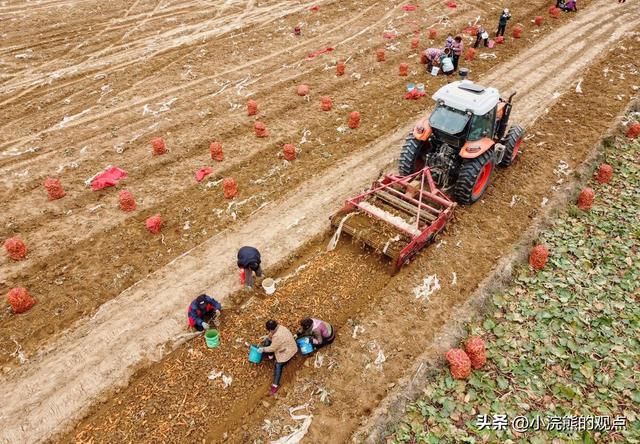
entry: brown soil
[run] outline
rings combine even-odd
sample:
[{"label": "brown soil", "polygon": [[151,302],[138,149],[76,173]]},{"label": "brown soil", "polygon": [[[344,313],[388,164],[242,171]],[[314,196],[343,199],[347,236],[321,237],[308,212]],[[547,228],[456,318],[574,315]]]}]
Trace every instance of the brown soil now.
[{"label": "brown soil", "polygon": [[[553,187],[559,178],[553,171],[562,159],[575,168],[628,101],[616,99],[620,95],[628,97],[633,94],[628,81],[622,81],[620,76],[636,80],[639,68],[633,56],[639,44],[635,36],[620,43],[626,49],[614,65],[609,59],[599,60],[584,76],[582,84],[583,94],[566,93],[529,130],[528,147],[514,167],[497,174],[486,198],[479,204],[457,212],[457,218],[439,244],[422,253],[417,260],[395,277],[389,277],[381,263],[346,243],[334,253],[322,253],[326,238],[303,253],[309,264],[297,277],[280,288],[276,299],[254,303],[240,315],[227,317],[223,332],[230,331],[230,346],[209,352],[200,341],[191,342],[169,356],[161,363],[139,373],[130,387],[99,408],[64,440],[91,438],[95,440],[167,440],[202,439],[206,423],[210,425],[208,439],[216,442],[226,436],[230,442],[245,442],[268,437],[261,429],[264,419],[286,424],[286,408],[310,401],[315,416],[307,440],[311,442],[327,442],[326,431],[332,429],[331,442],[344,442],[362,418],[367,416],[422,348],[434,340],[433,334],[447,319],[453,308],[462,303],[502,255],[506,253],[539,210],[541,199],[553,196]],[[243,346],[234,347],[235,338],[261,334],[261,322],[270,315],[292,326],[302,314],[308,313],[331,320],[341,333],[335,345],[322,353],[331,364],[316,370],[308,359],[303,366],[299,357],[287,370],[283,390],[276,400],[266,398],[270,367],[263,365],[257,369],[246,364]],[[440,278],[442,288],[426,303],[417,303],[411,292],[425,276],[434,274]],[[218,381],[211,383],[204,377],[212,367],[234,376],[232,386],[225,390]],[[314,394],[319,386],[330,389],[332,403],[330,407],[323,406]],[[568,119],[567,110],[581,118],[579,132],[567,132]],[[172,390],[154,385],[154,381],[170,381],[183,380]],[[372,364],[380,348],[388,359],[380,368]],[[362,325],[366,329],[353,340],[351,334],[354,325]],[[176,369],[177,363],[187,363],[182,371],[164,373]],[[454,271],[457,275],[457,285],[450,284]],[[142,422],[131,420],[141,415],[145,418]],[[515,194],[520,198],[510,206]]]},{"label": "brown soil", "polygon": [[[66,30],[50,29],[31,59],[17,59],[0,91],[3,108],[0,164],[6,186],[0,193],[4,211],[0,216],[0,239],[19,233],[29,248],[28,260],[16,264],[0,256],[0,294],[17,285],[27,287],[39,302],[29,313],[18,317],[0,312],[0,364],[17,365],[17,347],[28,359],[38,347],[157,269],[221,231],[240,222],[263,204],[290,194],[310,176],[328,170],[400,124],[413,121],[426,102],[404,101],[400,92],[408,79],[397,76],[396,63],[418,52],[408,49],[413,27],[399,8],[380,7],[379,1],[364,8],[355,2],[319,2],[319,13],[308,12],[293,2],[271,2],[246,8],[240,33],[235,19],[240,12],[240,2],[228,2],[212,19],[193,3],[157,9],[158,5],[136,2],[121,18],[122,4],[115,2],[100,8],[106,22],[95,28],[86,28],[89,7],[76,9],[62,22]],[[92,193],[82,182],[111,163],[125,169],[131,176],[121,183],[138,198],[138,211],[126,214],[117,210],[117,197],[113,189]],[[390,20],[405,32],[384,64],[372,64],[373,51]],[[194,172],[210,162],[207,146],[214,138],[224,145],[227,158],[204,183],[195,184]],[[256,140],[243,108],[248,94],[262,106],[258,117],[270,128],[272,138]],[[331,113],[295,95],[294,87],[302,78],[317,95],[333,95],[336,105]],[[218,181],[227,175],[237,179],[241,200],[254,197],[244,205],[229,209]],[[42,185],[46,176],[60,177],[68,196],[56,202],[45,202]],[[300,157],[283,172],[282,144],[304,138],[303,129],[309,132]],[[16,55],[25,48],[23,26],[9,22],[7,43]],[[336,79],[325,64],[350,57],[349,72],[363,75],[359,82],[348,76]],[[357,108],[363,116],[363,128],[342,135],[334,130],[346,122],[349,110]],[[152,214],[161,214],[166,224],[161,237],[148,235],[143,221]],[[151,157],[149,139],[162,134],[171,150],[168,155]],[[468,5],[448,12],[458,27],[480,11]],[[55,20],[58,10],[42,7],[23,11],[24,20],[42,20],[42,13]],[[327,34],[336,50],[328,57],[304,60],[311,48],[327,46]],[[522,39],[500,49],[500,60],[507,59],[531,42]],[[154,110],[175,96],[178,100],[164,113],[142,116],[145,103]],[[425,79],[416,56],[412,58],[416,78],[434,88],[444,80]],[[514,6],[514,14],[529,17],[543,9],[541,5]],[[302,40],[291,37],[289,30],[300,21],[309,22]],[[133,63],[149,46],[158,45],[146,63]],[[470,66],[478,74],[492,68],[492,63],[478,61]],[[78,115],[90,107],[92,111],[60,126],[64,116]],[[422,3],[421,8],[441,10],[440,1]],[[170,18],[177,17],[186,35],[175,31]],[[430,18],[419,15],[420,28],[431,26]],[[73,69],[65,66],[74,54],[78,63]],[[343,10],[359,11],[345,22]],[[114,92],[102,95],[102,82]],[[119,155],[113,147],[122,143],[125,151]],[[183,75],[196,65],[201,72]],[[61,42],[60,32],[72,36]],[[229,102],[241,107],[229,111]],[[479,10],[492,11],[490,3]],[[542,30],[549,33],[555,22]]]},{"label": "brown soil", "polygon": [[[396,2],[375,2],[364,8],[357,2],[317,2],[322,10],[313,14],[296,2],[227,2],[216,11],[205,11],[195,2],[161,5],[140,0],[124,8],[120,1],[101,5],[87,2],[71,9],[56,9],[62,2],[2,6],[0,16],[7,35],[2,55],[10,60],[1,78],[0,161],[3,171],[1,238],[18,233],[28,242],[29,260],[17,264],[0,258],[2,292],[15,285],[27,286],[39,303],[25,316],[0,315],[0,358],[10,379],[20,377],[6,364],[17,364],[16,346],[35,362],[42,358],[33,355],[43,341],[91,314],[105,302],[224,229],[247,222],[260,206],[289,197],[311,177],[331,171],[379,138],[412,119],[427,105],[424,101],[404,101],[400,92],[408,79],[397,77],[396,64],[416,51],[408,50],[411,29]],[[407,307],[407,294],[400,298],[392,288],[407,289],[406,283],[390,278],[378,261],[354,248],[342,248],[333,254],[320,254],[323,246],[312,244],[302,255],[315,254],[306,269],[278,290],[279,305],[253,302],[248,309],[225,316],[223,348],[208,352],[200,341],[188,343],[159,364],[138,373],[132,384],[86,419],[75,432],[98,441],[195,440],[208,435],[217,440],[224,430],[241,440],[239,426],[255,437],[268,369],[247,366],[243,346],[233,341],[257,333],[268,315],[293,324],[302,311],[329,318],[342,331],[350,330],[349,318],[368,324],[365,338],[372,334],[371,320],[382,307]],[[321,442],[322,423],[337,424],[330,411],[345,415],[337,437],[345,437],[383,394],[378,374],[348,364],[354,344],[339,343],[329,353],[337,361],[340,380],[360,383],[333,387],[336,410],[319,409],[310,436]],[[490,211],[486,221],[481,218],[483,203],[460,215],[451,232],[457,238],[497,235],[497,256],[513,241],[513,227],[496,233],[495,224],[514,216],[523,224],[534,210]],[[118,212],[114,190],[92,193],[82,182],[108,164],[118,165],[131,173],[124,184],[139,199],[139,211],[131,215]],[[445,11],[440,2],[420,2],[421,8],[450,13],[457,29],[479,13],[493,14],[503,3],[461,4],[457,11]],[[550,103],[543,81],[563,89],[563,82],[551,82],[548,69],[543,76],[527,83],[522,110],[533,116],[540,103]],[[214,139],[222,142],[228,159],[205,184],[196,185],[192,174],[209,161],[208,144]],[[385,64],[371,62],[382,32],[391,22],[405,33],[398,53],[388,50]],[[526,151],[514,174],[523,166],[547,172],[563,153],[567,161],[579,158],[579,149],[569,153],[541,145],[545,154],[529,160]],[[256,142],[244,109],[245,90],[261,104],[260,118],[272,132],[270,140]],[[486,269],[474,269],[473,257],[489,257],[489,248],[468,247],[458,269],[475,271],[459,281],[460,299]],[[588,26],[592,43],[630,19],[608,11]],[[238,181],[241,199],[256,197],[229,210],[219,185],[207,186],[229,175]],[[286,370],[284,401],[275,402],[278,408],[297,400],[298,384],[287,394],[292,375],[308,379],[311,374],[298,361]],[[285,168],[279,156],[283,144],[303,138],[302,129],[310,130],[298,161]],[[68,193],[63,200],[46,203],[41,185],[49,174],[60,178]],[[384,340],[401,341],[412,322],[424,327],[423,308],[411,305],[401,327]],[[347,71],[362,73],[360,82],[348,76],[336,79],[324,63],[351,56]],[[534,35],[498,49],[499,63],[508,60],[539,39]],[[584,82],[592,93],[574,101],[591,101],[614,114],[617,103],[599,105],[612,92]],[[169,223],[162,237],[150,237],[142,224],[147,216],[158,213]],[[363,113],[363,126],[357,132],[335,133],[352,108]],[[508,203],[512,184],[499,177],[486,202]],[[546,4],[509,2],[514,16],[533,17],[546,9]],[[231,388],[223,390],[218,379],[213,383],[205,377],[213,367],[235,376]],[[151,159],[149,138],[164,135],[171,152]],[[410,270],[424,269],[430,255],[456,252],[446,245],[430,249]],[[300,62],[313,49],[331,44],[337,48],[331,56]],[[594,114],[584,135],[563,134],[567,138],[598,136],[601,123]],[[313,94],[334,96],[334,111],[321,112]],[[301,79],[312,88],[311,104],[293,93]],[[155,110],[176,96],[169,112],[142,116],[145,103]],[[392,380],[403,368],[389,353],[385,371]],[[479,60],[470,64],[476,75],[494,68],[496,62]],[[302,20],[308,23],[303,40],[294,40],[289,31]],[[540,29],[543,36],[573,18],[567,16]],[[497,79],[502,89],[517,86],[507,72]],[[529,182],[518,194],[524,197],[541,192]],[[443,82],[416,74],[432,91]],[[533,140],[550,143],[558,138],[542,132]],[[598,53],[580,58],[574,50],[572,61],[587,63]],[[101,22],[92,27],[86,23],[98,10]],[[34,58],[14,58],[31,47]],[[441,322],[447,310],[442,309],[430,322]],[[369,352],[359,355],[360,363],[372,359]],[[430,25],[428,18],[420,14],[421,27]],[[345,408],[349,399],[362,410]],[[20,11],[20,23],[7,18]],[[445,305],[454,303],[442,289]],[[119,155],[113,147],[120,144],[126,151]],[[412,357],[410,349],[394,356]],[[361,11],[345,19],[344,11]],[[60,354],[66,365],[74,358]],[[79,116],[61,125],[65,116]],[[413,56],[414,70],[423,72]],[[184,293],[185,307],[192,294]],[[575,113],[574,102],[564,102]],[[218,421],[213,431],[205,425]],[[606,87],[621,88],[619,81]],[[351,387],[367,387],[354,393]]]}]

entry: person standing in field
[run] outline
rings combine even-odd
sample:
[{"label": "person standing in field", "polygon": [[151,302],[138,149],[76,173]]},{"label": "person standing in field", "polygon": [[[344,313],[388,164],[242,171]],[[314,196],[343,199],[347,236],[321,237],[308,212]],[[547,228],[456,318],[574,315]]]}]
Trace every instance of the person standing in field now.
[{"label": "person standing in field", "polygon": [[508,21],[511,17],[509,10],[505,8],[502,13],[499,20],[499,24],[496,36],[504,36],[505,30],[506,30],[506,26]]},{"label": "person standing in field", "polygon": [[464,49],[464,42],[462,41],[462,37],[459,35],[454,38],[454,41],[451,48],[453,53],[452,55],[454,71],[456,71],[458,68],[459,59]]}]

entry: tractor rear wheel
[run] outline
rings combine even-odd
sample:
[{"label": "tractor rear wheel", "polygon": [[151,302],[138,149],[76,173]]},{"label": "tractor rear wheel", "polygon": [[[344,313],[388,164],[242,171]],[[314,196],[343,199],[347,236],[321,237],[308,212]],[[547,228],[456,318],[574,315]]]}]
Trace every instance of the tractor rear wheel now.
[{"label": "tractor rear wheel", "polygon": [[407,136],[401,151],[398,163],[398,167],[400,176],[407,176],[425,167],[424,159],[424,148],[425,142],[416,139],[412,132]]},{"label": "tractor rear wheel", "polygon": [[499,165],[505,167],[510,166],[514,162],[516,158],[523,140],[524,130],[521,126],[517,125],[512,125],[509,129],[505,138],[505,150],[504,155]]},{"label": "tractor rear wheel", "polygon": [[494,168],[495,158],[493,149],[490,149],[478,157],[473,159],[465,160],[462,164],[460,168],[454,191],[454,196],[457,201],[462,204],[467,205],[473,204],[483,196],[489,184]]}]

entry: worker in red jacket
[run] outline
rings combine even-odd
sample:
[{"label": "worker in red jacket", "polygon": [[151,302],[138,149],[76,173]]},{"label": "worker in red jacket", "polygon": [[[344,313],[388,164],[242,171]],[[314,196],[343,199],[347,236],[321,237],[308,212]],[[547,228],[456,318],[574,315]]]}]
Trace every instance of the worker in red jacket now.
[{"label": "worker in red jacket", "polygon": [[209,330],[211,322],[215,326],[219,326],[219,315],[220,317],[222,307],[220,303],[213,298],[205,294],[201,294],[195,299],[191,303],[188,310],[188,320],[189,326],[199,331]]}]

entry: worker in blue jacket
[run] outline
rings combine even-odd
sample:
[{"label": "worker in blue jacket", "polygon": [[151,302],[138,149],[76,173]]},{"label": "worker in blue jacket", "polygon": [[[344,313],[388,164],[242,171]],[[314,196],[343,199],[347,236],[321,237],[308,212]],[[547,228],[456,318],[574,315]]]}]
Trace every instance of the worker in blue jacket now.
[{"label": "worker in blue jacket", "polygon": [[261,258],[260,253],[256,248],[249,246],[244,246],[238,251],[237,258],[237,266],[244,270],[244,281],[245,289],[249,290],[253,288],[253,278],[254,272],[257,277],[262,277],[263,273],[261,267]]},{"label": "worker in blue jacket", "polygon": [[220,303],[213,298],[205,294],[201,294],[195,299],[191,303],[188,310],[188,320],[190,327],[194,328],[199,331],[208,330],[211,322],[215,326],[219,326],[219,315],[220,317],[222,307]]}]

